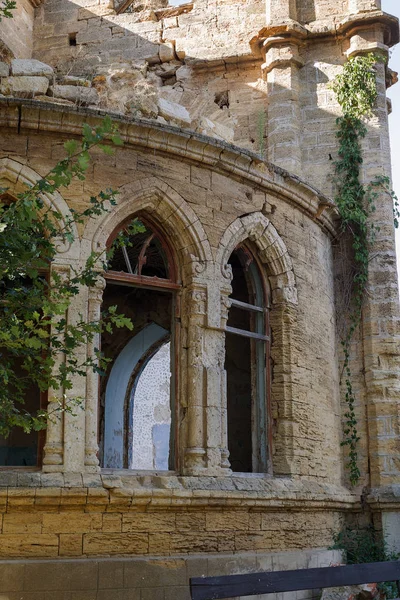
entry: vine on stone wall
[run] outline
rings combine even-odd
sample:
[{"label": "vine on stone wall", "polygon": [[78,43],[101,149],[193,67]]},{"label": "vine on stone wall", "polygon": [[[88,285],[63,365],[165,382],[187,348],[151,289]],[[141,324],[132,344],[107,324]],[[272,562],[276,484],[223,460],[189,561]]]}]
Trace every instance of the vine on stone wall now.
[{"label": "vine on stone wall", "polygon": [[375,200],[378,195],[378,188],[383,185],[383,178],[377,178],[365,187],[360,180],[360,171],[363,160],[362,156],[361,141],[368,132],[363,120],[371,115],[378,93],[374,66],[382,57],[372,54],[351,58],[344,66],[342,73],[335,78],[332,87],[342,111],[342,116],[337,119],[339,147],[338,159],[335,163],[335,180],[337,187],[336,202],[342,221],[342,228],[351,234],[355,273],[353,279],[352,301],[347,330],[341,342],[344,356],[343,371],[347,409],[345,413],[344,436],[342,445],[348,448],[348,466],[351,484],[355,485],[360,477],[357,446],[360,439],[358,434],[355,407],[356,398],[353,387],[350,360],[350,350],[353,336],[360,324],[368,276],[368,266],[370,258],[370,251],[377,229],[368,217],[375,211]]}]

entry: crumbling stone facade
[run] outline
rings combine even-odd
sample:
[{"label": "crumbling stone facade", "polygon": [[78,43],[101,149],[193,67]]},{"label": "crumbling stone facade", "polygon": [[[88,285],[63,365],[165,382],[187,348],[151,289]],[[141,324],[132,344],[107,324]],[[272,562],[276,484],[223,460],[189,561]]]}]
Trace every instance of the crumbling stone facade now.
[{"label": "crumbling stone facade", "polygon": [[[86,568],[93,574],[69,598],[92,597],[102,567],[116,573],[107,592],[119,598],[188,598],[187,577],[191,575],[242,572],[263,568],[318,566],[338,559],[327,549],[346,518],[368,507],[376,523],[388,531],[389,542],[400,527],[399,312],[391,197],[380,197],[374,217],[379,229],[370,266],[369,288],[361,328],[353,344],[352,367],[357,379],[361,482],[356,490],[349,486],[341,443],[343,411],[340,390],[340,334],[346,306],[343,283],[349,262],[338,243],[339,221],[333,198],[332,159],[336,154],[335,120],[339,112],[330,84],[348,57],[370,50],[385,54],[398,40],[398,20],[381,12],[379,0],[249,0],[245,1],[203,0],[175,7],[155,2],[147,4],[83,0],[23,0],[15,19],[0,23],[3,59],[0,65],[0,184],[14,195],[46,173],[63,154],[63,141],[80,134],[83,123],[96,124],[108,113],[118,123],[124,143],[111,157],[96,152],[86,180],[74,182],[60,194],[43,199],[64,214],[88,204],[91,195],[111,185],[119,191],[118,204],[77,231],[75,243],[61,247],[52,268],[61,272],[84,263],[91,250],[101,251],[126,221],[138,214],[163,241],[170,254],[168,284],[173,302],[149,304],[145,318],[167,331],[169,313],[173,379],[172,457],[169,470],[140,472],[127,468],[119,448],[114,468],[105,468],[104,447],[107,413],[95,373],[76,379],[68,395],[84,397],[84,408],[73,415],[62,412],[47,428],[43,459],[37,468],[3,466],[0,475],[0,592],[27,600],[66,591],[40,582],[29,588],[29,568],[5,559],[59,558],[60,569]],[[256,338],[266,346],[265,386],[257,391],[267,430],[250,440],[254,455],[264,439],[265,466],[244,473],[231,462],[234,450],[229,437],[231,407],[226,357],[235,297],[232,255],[244,248],[264,287],[263,306],[252,306],[267,318],[266,335]],[[394,77],[382,63],[377,65],[379,98],[363,144],[363,179],[390,172],[386,87]],[[95,318],[113,282],[107,273],[96,288],[82,292],[66,315],[72,322],[80,313]],[[169,581],[161,585],[150,577],[124,575],[125,570],[145,569],[147,565]],[[113,562],[110,557],[140,557],[140,567]],[[145,311],[141,309],[135,329],[142,332]],[[110,348],[123,346],[121,338],[107,341]],[[125,431],[114,428],[122,448]]]}]

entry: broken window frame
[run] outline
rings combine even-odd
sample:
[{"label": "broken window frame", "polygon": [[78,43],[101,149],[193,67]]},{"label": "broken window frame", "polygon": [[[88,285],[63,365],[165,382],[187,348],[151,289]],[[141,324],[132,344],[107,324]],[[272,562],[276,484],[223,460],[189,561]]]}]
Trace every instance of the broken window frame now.
[{"label": "broken window frame", "polygon": [[236,335],[250,339],[251,349],[251,379],[252,383],[251,414],[252,473],[272,474],[272,425],[270,391],[271,373],[270,346],[271,342],[269,313],[270,307],[270,292],[267,279],[263,272],[263,267],[253,249],[245,242],[235,248],[234,252],[242,251],[247,257],[247,264],[242,266],[245,275],[249,296],[254,298],[254,303],[246,302],[230,297],[230,306],[248,312],[250,316],[250,329],[242,329],[226,325],[225,329],[228,334]]},{"label": "broken window frame", "polygon": [[[177,273],[176,260],[172,249],[166,240],[159,226],[149,217],[140,213],[136,213],[123,221],[113,232],[106,243],[109,250],[117,236],[135,219],[139,220],[153,232],[148,238],[156,237],[160,243],[163,251],[168,269],[168,278],[162,278],[154,276],[147,276],[141,274],[145,252],[140,253],[138,273],[108,270],[104,272],[105,283],[130,287],[137,287],[152,290],[158,290],[171,293],[172,300],[170,341],[171,345],[171,376],[170,393],[171,415],[170,444],[169,471],[178,472],[180,464],[180,458],[178,450],[178,436],[177,425],[179,421],[179,407],[178,396],[179,392],[178,351],[180,336],[181,306],[179,290],[183,287],[178,279]],[[128,467],[131,454],[129,447],[129,417],[131,409],[130,395],[135,384],[132,378],[135,374],[140,377],[140,372],[136,366],[132,372],[126,393],[124,412],[124,439],[123,468],[135,472]],[[155,345],[142,357],[141,361],[149,358],[149,351],[153,351],[153,356],[160,347]],[[130,260],[123,251],[127,268],[129,269]],[[143,246],[142,250],[148,247],[151,239],[147,239]]]}]

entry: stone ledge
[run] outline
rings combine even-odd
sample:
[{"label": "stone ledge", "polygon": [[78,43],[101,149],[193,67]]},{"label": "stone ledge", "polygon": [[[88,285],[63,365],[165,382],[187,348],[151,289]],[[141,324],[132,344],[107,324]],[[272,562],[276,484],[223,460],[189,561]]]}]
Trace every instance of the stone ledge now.
[{"label": "stone ledge", "polygon": [[337,234],[338,214],[333,201],[315,188],[287,171],[262,159],[258,154],[237,147],[233,145],[189,130],[162,124],[147,119],[130,119],[105,110],[49,104],[36,100],[0,98],[0,126],[13,128],[25,132],[33,130],[36,135],[40,132],[48,132],[65,133],[69,135],[80,135],[85,122],[96,126],[106,114],[118,123],[121,136],[126,145],[157,150],[161,154],[174,155],[179,158],[211,166],[214,171],[226,174],[242,182],[247,182],[259,189],[277,195],[306,214],[333,238]]},{"label": "stone ledge", "polygon": [[377,488],[373,488],[368,495],[366,501],[373,511],[381,511],[379,510],[388,511],[400,511],[400,484],[392,484],[394,485],[384,486]]},{"label": "stone ledge", "polygon": [[358,507],[358,498],[343,487],[309,481],[292,480],[287,478],[257,477],[185,477],[158,475],[115,475],[107,473],[100,475],[23,473],[0,471],[0,508],[8,510],[32,509],[36,510],[44,506],[76,508],[89,511],[94,507],[111,505],[135,510],[139,506],[145,506],[150,510],[161,506],[229,508],[233,510],[237,509],[290,510],[305,511],[331,509],[353,509]]},{"label": "stone ledge", "polygon": [[254,52],[268,38],[277,36],[297,38],[305,44],[311,43],[317,39],[323,37],[332,37],[337,41],[346,38],[355,28],[373,26],[377,24],[381,24],[387,27],[387,38],[385,41],[388,47],[392,47],[399,42],[399,20],[394,16],[379,10],[367,12],[348,16],[340,22],[336,23],[331,20],[328,23],[326,20],[316,21],[303,25],[295,21],[290,21],[265,27],[261,29],[257,36],[251,39],[250,44]]}]

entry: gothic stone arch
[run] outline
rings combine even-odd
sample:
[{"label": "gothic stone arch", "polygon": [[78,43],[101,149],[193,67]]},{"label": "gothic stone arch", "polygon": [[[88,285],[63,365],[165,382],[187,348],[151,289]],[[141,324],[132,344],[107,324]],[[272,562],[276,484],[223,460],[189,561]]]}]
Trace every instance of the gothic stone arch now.
[{"label": "gothic stone arch", "polygon": [[[297,314],[297,291],[292,261],[284,242],[269,219],[261,213],[257,212],[237,219],[229,227],[222,238],[218,250],[216,259],[227,285],[223,294],[230,294],[231,269],[227,263],[234,248],[247,239],[251,240],[259,251],[258,255],[265,267],[271,287],[272,303],[270,318],[272,336],[271,355],[273,366],[271,389],[271,411],[274,423],[273,448],[273,469],[275,474],[290,474],[293,457],[293,445],[291,440],[295,434],[295,426],[293,416],[293,404],[292,379],[295,366],[293,353]],[[222,295],[222,303],[229,307],[229,300]]]}]

